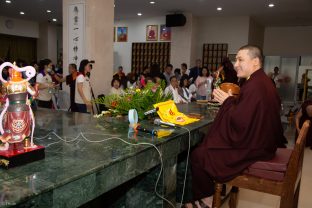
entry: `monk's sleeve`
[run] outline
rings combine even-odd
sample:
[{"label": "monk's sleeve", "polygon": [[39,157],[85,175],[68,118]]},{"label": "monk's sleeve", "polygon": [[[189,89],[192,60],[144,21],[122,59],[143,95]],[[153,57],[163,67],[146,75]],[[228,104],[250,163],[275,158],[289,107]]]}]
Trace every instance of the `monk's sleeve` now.
[{"label": "monk's sleeve", "polygon": [[220,133],[223,138],[228,144],[230,146],[238,148],[246,148],[249,144],[249,140],[253,137],[253,133],[254,126],[258,125],[257,121],[262,119],[259,117],[264,109],[262,107],[262,103],[261,101],[252,90],[249,90],[244,92],[240,99],[236,101],[230,100],[224,103],[227,108],[226,112],[223,114],[223,118],[220,127],[223,128]]}]

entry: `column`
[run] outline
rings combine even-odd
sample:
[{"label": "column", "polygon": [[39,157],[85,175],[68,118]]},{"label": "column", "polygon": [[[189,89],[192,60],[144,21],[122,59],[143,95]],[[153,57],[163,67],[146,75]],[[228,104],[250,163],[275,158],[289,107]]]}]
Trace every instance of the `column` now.
[{"label": "column", "polygon": [[196,19],[191,13],[187,13],[183,15],[185,15],[187,20],[185,25],[180,27],[172,27],[172,31],[171,52],[171,64],[173,64],[174,68],[180,68],[180,67],[182,63],[186,63],[189,67],[195,63],[196,58],[201,58],[199,57],[195,57],[196,30]]},{"label": "column", "polygon": [[[113,35],[114,13],[114,0],[63,0],[63,65],[66,70],[68,65],[67,64],[77,62],[77,67],[79,67],[80,59],[85,59],[94,60],[93,69],[91,72],[91,82],[95,97],[100,94],[107,94],[111,86],[110,85],[113,73]],[[79,37],[75,43],[72,39]],[[78,33],[74,32],[79,29]],[[76,59],[72,58],[76,56]]]},{"label": "column", "polygon": [[56,26],[49,23],[40,23],[39,26],[39,37],[37,43],[37,59],[40,60],[45,59],[47,58],[51,60],[53,64],[57,64],[57,28]]}]

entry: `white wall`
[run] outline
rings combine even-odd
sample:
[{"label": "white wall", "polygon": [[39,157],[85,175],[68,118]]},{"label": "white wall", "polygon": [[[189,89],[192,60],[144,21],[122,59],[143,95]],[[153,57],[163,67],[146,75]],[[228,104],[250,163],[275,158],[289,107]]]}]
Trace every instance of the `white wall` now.
[{"label": "white wall", "polygon": [[188,64],[188,68],[190,68],[190,65],[193,65],[196,61],[198,55],[197,54],[197,36],[196,36],[198,33],[199,27],[198,23],[199,19],[198,21],[199,18],[195,16],[193,16],[192,21],[192,35],[191,39],[192,43],[191,48],[191,56],[190,63],[186,63]]},{"label": "white wall", "polygon": [[128,41],[126,42],[115,42],[114,45],[114,71],[116,71],[119,65],[123,66],[125,74],[131,71],[131,58],[132,42],[147,42],[146,39],[146,26],[149,25],[158,25],[158,40],[159,38],[159,34],[160,26],[161,24],[165,24],[165,16],[161,17],[148,18],[144,18],[143,16],[141,17],[125,20],[115,21],[115,27],[128,27]]},{"label": "white wall", "polygon": [[[197,58],[202,58],[203,43],[228,43],[229,48],[228,49],[228,54],[236,54],[238,49],[242,46],[248,44],[249,26],[249,16],[240,16],[238,17],[199,17],[198,20],[197,36],[196,44],[197,42],[196,50],[196,54]],[[194,61],[192,64],[195,65]]]},{"label": "white wall", "polygon": [[39,26],[39,36],[40,36],[37,41],[37,59],[39,60],[47,58],[51,59],[54,64],[58,63],[57,62],[57,30],[56,26],[48,23],[41,23]]},{"label": "white wall", "polygon": [[[228,53],[235,54],[239,47],[248,43],[249,29],[249,16],[231,17],[197,17],[191,16],[192,18],[187,19],[187,27],[180,27],[172,28],[172,44],[179,43],[180,38],[185,36],[185,33],[181,33],[186,31],[189,38],[188,40],[181,38],[185,41],[189,41],[189,43],[184,43],[180,41],[181,46],[178,51],[176,50],[171,52],[171,54],[180,53],[180,57],[184,57],[183,60],[173,59],[170,61],[175,64],[174,67],[180,67],[181,62],[185,62],[190,66],[194,65],[196,58],[202,58],[202,48],[204,43],[228,43],[229,45]],[[131,52],[132,42],[146,42],[146,25],[158,25],[165,24],[165,16],[160,17],[148,18],[137,18],[118,21],[114,22],[116,27],[121,26],[128,27],[128,42],[114,42],[114,70],[116,70],[119,65],[123,66],[125,72],[131,72]],[[186,55],[182,53],[186,50]]]},{"label": "white wall", "polygon": [[38,38],[37,43],[37,59],[40,60],[46,58],[48,58],[48,49],[47,45],[48,41],[48,35],[47,24],[44,23],[43,25],[43,23],[39,25],[39,34],[40,38]]},{"label": "white wall", "polygon": [[192,41],[195,41],[193,37],[195,36],[194,31],[194,26],[196,25],[194,17],[192,14],[185,14],[187,21],[185,25],[180,27],[172,27],[172,29],[171,54],[170,61],[173,66],[174,70],[176,68],[180,68],[181,64],[186,63],[189,67],[191,60],[192,54],[192,50],[191,50],[195,44],[196,43]]},{"label": "white wall", "polygon": [[62,26],[57,26],[57,58],[61,58],[59,57],[61,52],[62,54],[63,52],[63,30]]},{"label": "white wall", "polygon": [[300,27],[269,27],[265,28],[264,43],[264,55],[276,55],[289,56],[312,55],[312,26]]},{"label": "white wall", "polygon": [[[2,16],[0,16],[0,33],[5,34],[19,36],[27,37],[38,38],[39,36],[39,26],[38,22],[22,20],[20,19],[11,18]],[[9,21],[7,20],[11,21],[12,28],[10,29],[6,27],[6,21]]]},{"label": "white wall", "polygon": [[55,65],[57,62],[57,27],[54,25],[49,25],[48,30],[48,56],[52,61]]}]

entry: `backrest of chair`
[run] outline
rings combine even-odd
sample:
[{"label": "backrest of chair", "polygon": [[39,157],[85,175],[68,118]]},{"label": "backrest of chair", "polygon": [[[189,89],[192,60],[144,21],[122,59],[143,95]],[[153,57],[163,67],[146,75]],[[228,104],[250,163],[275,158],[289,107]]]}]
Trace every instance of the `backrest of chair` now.
[{"label": "backrest of chair", "polygon": [[285,178],[284,189],[291,191],[290,189],[294,190],[293,189],[295,186],[295,184],[299,174],[301,174],[302,166],[303,162],[304,152],[306,140],[307,133],[309,129],[310,125],[310,121],[306,120],[308,121],[305,121],[300,131],[293,150],[287,169]]}]

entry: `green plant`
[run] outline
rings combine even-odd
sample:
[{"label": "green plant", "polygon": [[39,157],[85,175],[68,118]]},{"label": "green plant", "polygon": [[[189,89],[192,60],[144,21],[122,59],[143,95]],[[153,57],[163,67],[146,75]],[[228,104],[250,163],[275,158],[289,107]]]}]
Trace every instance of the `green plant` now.
[{"label": "green plant", "polygon": [[164,82],[160,85],[152,83],[148,83],[144,89],[128,89],[124,94],[120,95],[108,95],[103,98],[98,98],[93,101],[98,104],[103,104],[110,109],[108,110],[112,116],[121,115],[127,115],[130,109],[135,109],[138,113],[139,118],[142,119],[145,117],[144,112],[153,109],[153,104],[166,101],[172,99],[171,94],[167,95],[163,92]]}]

